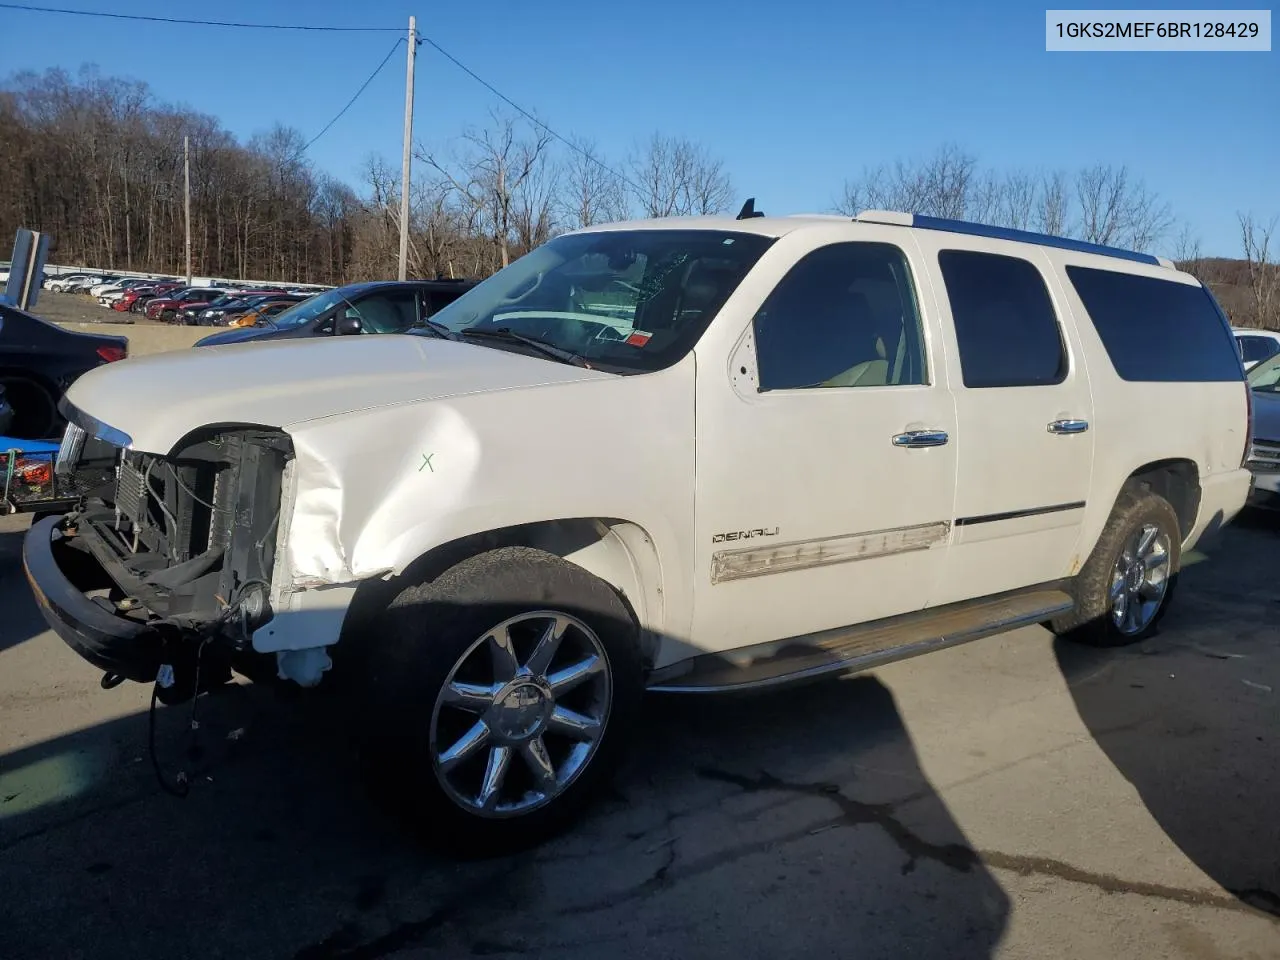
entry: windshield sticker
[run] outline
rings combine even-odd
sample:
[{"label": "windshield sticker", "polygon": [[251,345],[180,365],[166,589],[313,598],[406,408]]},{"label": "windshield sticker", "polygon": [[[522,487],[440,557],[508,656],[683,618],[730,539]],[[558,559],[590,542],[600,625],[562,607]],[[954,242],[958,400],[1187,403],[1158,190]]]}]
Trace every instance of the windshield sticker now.
[{"label": "windshield sticker", "polygon": [[624,342],[628,345],[636,347],[644,347],[652,337],[652,333],[638,330],[634,330],[626,338]]}]

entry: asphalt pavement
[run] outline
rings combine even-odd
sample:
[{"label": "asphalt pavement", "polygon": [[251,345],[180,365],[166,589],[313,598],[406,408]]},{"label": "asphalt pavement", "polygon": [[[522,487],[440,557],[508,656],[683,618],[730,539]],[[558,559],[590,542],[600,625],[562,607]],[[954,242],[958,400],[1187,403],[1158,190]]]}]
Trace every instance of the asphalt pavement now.
[{"label": "asphalt pavement", "polygon": [[1254,517],[1235,524],[1208,557],[1193,554],[1160,635],[1135,647],[1106,652],[1073,647],[1034,627],[894,665],[873,674],[742,699],[650,699],[639,746],[609,795],[574,832],[522,856],[467,863],[448,862],[412,847],[361,791],[340,722],[322,698],[243,683],[201,700],[195,751],[189,749],[190,704],[156,712],[156,752],[167,784],[185,769],[190,789],[184,800],[163,791],[148,756],[148,687],[99,688],[99,675],[43,627],[20,569],[21,518],[0,519],[0,958],[276,957],[315,960],[394,957],[685,958],[1160,958],[1270,960],[1280,955],[1280,524]]}]

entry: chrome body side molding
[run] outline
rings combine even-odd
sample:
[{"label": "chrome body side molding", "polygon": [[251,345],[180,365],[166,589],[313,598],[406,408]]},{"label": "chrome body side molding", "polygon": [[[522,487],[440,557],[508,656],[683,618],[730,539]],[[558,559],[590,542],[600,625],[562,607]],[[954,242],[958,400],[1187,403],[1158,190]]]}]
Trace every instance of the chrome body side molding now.
[{"label": "chrome body side molding", "polygon": [[812,568],[922,550],[947,541],[951,528],[950,521],[938,521],[913,526],[720,551],[712,555],[711,580],[713,584],[753,577]]}]

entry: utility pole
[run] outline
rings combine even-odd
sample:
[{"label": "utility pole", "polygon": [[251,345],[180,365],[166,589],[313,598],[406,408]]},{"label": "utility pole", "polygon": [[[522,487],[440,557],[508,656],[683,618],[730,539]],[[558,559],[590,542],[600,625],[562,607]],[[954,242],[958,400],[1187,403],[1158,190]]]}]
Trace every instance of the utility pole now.
[{"label": "utility pole", "polygon": [[398,270],[398,279],[402,281],[407,278],[407,262],[410,209],[410,185],[412,138],[415,60],[417,42],[416,33],[416,17],[409,16],[408,44],[402,167],[402,186]]},{"label": "utility pole", "polygon": [[184,203],[185,217],[185,231],[186,279],[188,287],[192,284],[191,225],[190,167],[189,144],[189,137],[184,135],[184,163],[185,197]]}]

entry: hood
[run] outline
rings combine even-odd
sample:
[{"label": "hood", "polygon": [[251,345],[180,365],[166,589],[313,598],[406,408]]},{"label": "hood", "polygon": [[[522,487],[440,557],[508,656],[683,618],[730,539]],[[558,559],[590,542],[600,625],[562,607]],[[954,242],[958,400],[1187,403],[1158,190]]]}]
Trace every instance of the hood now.
[{"label": "hood", "polygon": [[238,327],[204,337],[193,345],[199,347],[239,343],[265,338],[274,333],[278,333],[278,328],[270,327]]},{"label": "hood", "polygon": [[1280,443],[1280,394],[1263,390],[1253,390],[1253,425],[1252,434],[1254,439]]},{"label": "hood", "polygon": [[67,401],[93,418],[130,436],[135,449],[166,454],[178,440],[193,430],[209,424],[249,424],[287,429],[303,422],[372,408],[492,391],[613,378],[610,374],[493,348],[414,335],[384,334],[210,346],[128,359],[94,369],[76,380],[67,393]]}]

